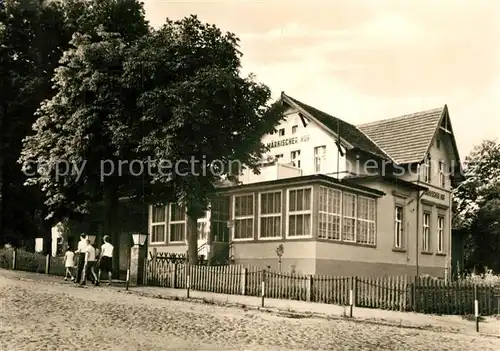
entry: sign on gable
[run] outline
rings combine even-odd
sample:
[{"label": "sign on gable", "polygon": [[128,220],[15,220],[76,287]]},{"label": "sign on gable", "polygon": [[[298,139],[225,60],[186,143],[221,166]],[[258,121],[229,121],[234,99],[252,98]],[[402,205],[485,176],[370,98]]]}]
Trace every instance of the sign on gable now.
[{"label": "sign on gable", "polygon": [[266,147],[271,148],[281,147],[284,146],[296,144],[300,142],[305,142],[309,141],[309,137],[310,136],[306,135],[299,138],[300,137],[295,137],[279,140],[273,141],[266,144]]}]

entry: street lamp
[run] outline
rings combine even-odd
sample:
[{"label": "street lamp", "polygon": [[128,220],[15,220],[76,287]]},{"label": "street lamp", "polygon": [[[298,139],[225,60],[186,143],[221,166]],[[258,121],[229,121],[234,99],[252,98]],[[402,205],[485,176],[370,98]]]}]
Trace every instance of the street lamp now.
[{"label": "street lamp", "polygon": [[134,245],[143,246],[145,243],[148,236],[148,234],[146,233],[133,233],[132,236],[133,241]]},{"label": "street lamp", "polygon": [[87,238],[90,242],[91,245],[94,245],[96,239],[96,235],[92,235],[88,234],[87,237]]}]

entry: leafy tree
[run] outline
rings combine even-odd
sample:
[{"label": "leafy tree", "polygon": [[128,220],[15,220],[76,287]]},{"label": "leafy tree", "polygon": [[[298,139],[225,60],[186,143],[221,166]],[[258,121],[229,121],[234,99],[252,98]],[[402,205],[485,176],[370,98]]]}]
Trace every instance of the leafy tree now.
[{"label": "leafy tree", "polygon": [[[100,41],[93,42],[89,36],[75,36],[72,49],[66,52],[55,77],[58,93],[40,108],[34,135],[26,139],[22,160],[41,158],[48,160],[50,173],[37,175],[30,181],[43,186],[50,210],[54,213],[76,210],[83,211],[88,204],[101,198],[109,198],[110,203],[120,196],[134,196],[157,202],[175,201],[186,208],[188,219],[188,241],[190,262],[197,263],[197,219],[203,216],[215,191],[216,183],[239,174],[234,163],[243,164],[258,172],[260,159],[266,147],[261,143],[262,135],[273,130],[281,117],[281,104],[269,104],[270,92],[266,86],[257,82],[251,77],[240,77],[241,54],[238,50],[238,40],[232,33],[222,33],[217,27],[201,23],[195,15],[176,22],[168,20],[162,28],[129,43],[120,36],[104,32],[99,33]],[[75,172],[57,180],[54,171],[60,158],[77,162],[87,160],[84,176],[79,180]],[[147,170],[137,177],[129,167],[116,168],[102,179],[102,160],[110,160],[116,167],[120,161],[137,161]],[[160,169],[160,160],[166,161],[173,167]]]},{"label": "leafy tree", "polygon": [[0,103],[0,178],[2,201],[0,232],[0,246],[6,239],[15,243],[24,237],[35,237],[41,234],[50,240],[50,231],[51,221],[43,221],[47,214],[42,193],[38,187],[27,188],[23,186],[26,177],[21,171],[21,165],[17,163],[22,147],[22,139],[31,132],[31,127],[36,119],[35,112],[43,100],[51,98],[55,93],[52,87],[51,79],[64,50],[69,48],[72,35],[77,32],[85,33],[96,39],[98,25],[121,34],[130,41],[148,32],[149,28],[144,16],[144,10],[141,3],[135,0],[68,0],[50,1],[28,0],[6,0],[0,10],[0,22],[2,29],[0,52],[0,95],[3,99]]},{"label": "leafy tree", "polygon": [[50,234],[50,226],[43,222],[43,211],[41,197],[38,189],[28,189],[23,186],[24,177],[19,166],[16,162],[22,147],[22,139],[29,131],[34,119],[33,114],[40,102],[51,90],[50,77],[59,57],[57,53],[61,40],[61,33],[64,33],[62,16],[52,4],[45,5],[36,0],[24,0],[20,1],[6,0],[0,11],[0,22],[3,28],[0,49],[0,94],[2,98],[0,104],[0,133],[1,137],[0,148],[0,166],[2,205],[1,211],[0,246],[6,239],[16,244],[25,237],[35,236],[40,231]]},{"label": "leafy tree", "polygon": [[476,268],[482,269],[487,267],[500,272],[500,149],[500,144],[495,141],[487,140],[474,148],[470,155],[466,159],[466,165],[465,170],[467,178],[455,191],[455,200],[456,215],[454,219],[454,228],[462,231],[466,234],[465,250],[467,268]]}]

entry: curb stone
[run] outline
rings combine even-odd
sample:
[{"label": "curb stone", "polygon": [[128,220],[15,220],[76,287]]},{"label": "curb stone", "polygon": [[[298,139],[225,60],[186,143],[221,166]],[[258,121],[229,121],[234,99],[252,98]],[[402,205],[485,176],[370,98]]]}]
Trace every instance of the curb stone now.
[{"label": "curb stone", "polygon": [[114,290],[121,293],[132,294],[143,297],[151,298],[174,301],[190,302],[202,304],[209,304],[224,307],[234,307],[243,309],[246,311],[250,310],[273,314],[279,316],[291,318],[317,318],[329,320],[338,320],[351,321],[355,323],[361,323],[397,327],[407,329],[424,330],[436,332],[442,332],[458,334],[480,335],[482,336],[500,338],[500,335],[484,333],[472,333],[464,332],[459,329],[450,327],[449,328],[429,325],[411,325],[389,321],[382,319],[367,319],[356,317],[350,318],[346,316],[331,315],[311,312],[307,313],[281,309],[253,306],[249,306],[237,303],[230,303],[202,298],[191,298],[156,294],[152,293],[138,292],[122,290]]}]

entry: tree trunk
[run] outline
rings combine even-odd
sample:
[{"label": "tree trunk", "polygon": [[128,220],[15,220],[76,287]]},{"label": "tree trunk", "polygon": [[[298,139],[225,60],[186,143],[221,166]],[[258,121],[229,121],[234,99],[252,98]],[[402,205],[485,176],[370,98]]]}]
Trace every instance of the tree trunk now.
[{"label": "tree trunk", "polygon": [[4,212],[3,189],[4,189],[3,184],[3,170],[4,164],[3,160],[4,156],[4,122],[3,124],[5,113],[5,108],[2,106],[0,106],[0,247],[3,247],[6,243],[4,228],[4,220],[3,222]]},{"label": "tree trunk", "polygon": [[199,217],[195,217],[194,215],[190,215],[188,211],[187,220],[187,231],[188,253],[188,260],[189,264],[196,265],[198,262],[198,238],[197,221]]}]

